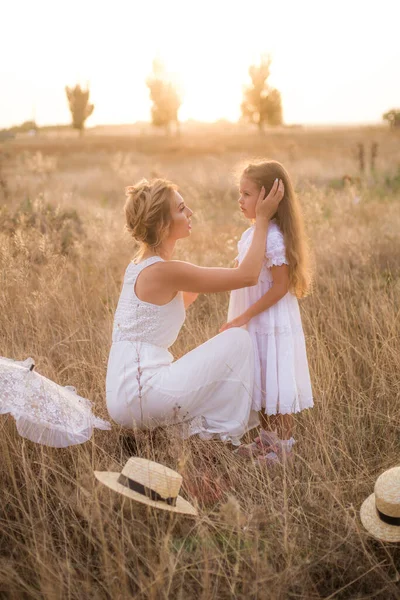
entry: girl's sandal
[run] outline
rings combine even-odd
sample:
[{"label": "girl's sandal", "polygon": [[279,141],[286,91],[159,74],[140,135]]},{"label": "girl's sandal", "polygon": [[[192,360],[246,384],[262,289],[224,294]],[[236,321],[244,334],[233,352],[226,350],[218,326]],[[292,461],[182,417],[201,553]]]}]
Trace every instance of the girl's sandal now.
[{"label": "girl's sandal", "polygon": [[259,445],[254,441],[254,442],[247,444],[241,444],[234,452],[236,455],[245,458],[249,458],[258,456],[261,452]]},{"label": "girl's sandal", "polygon": [[248,458],[257,457],[264,454],[270,450],[274,450],[276,444],[279,439],[277,433],[273,431],[266,431],[261,429],[260,434],[252,443],[246,444],[242,444],[234,453],[241,457]]},{"label": "girl's sandal", "polygon": [[265,451],[270,447],[274,447],[278,444],[280,440],[278,435],[276,431],[269,431],[261,429],[258,437],[254,440],[259,446],[261,448]]},{"label": "girl's sandal", "polygon": [[266,466],[266,467],[273,466],[281,464],[281,462],[276,452],[272,451],[257,457],[257,461],[259,465]]},{"label": "girl's sandal", "polygon": [[270,466],[279,464],[289,466],[293,464],[294,459],[294,455],[293,451],[282,448],[281,445],[276,446],[274,451],[265,454],[257,457],[257,460],[260,465]]}]

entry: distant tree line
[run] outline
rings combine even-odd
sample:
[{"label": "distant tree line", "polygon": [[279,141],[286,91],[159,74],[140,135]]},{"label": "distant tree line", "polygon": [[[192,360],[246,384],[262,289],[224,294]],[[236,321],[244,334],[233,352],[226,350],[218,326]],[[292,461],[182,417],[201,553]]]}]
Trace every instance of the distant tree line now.
[{"label": "distant tree line", "polygon": [[[266,125],[274,126],[283,124],[281,93],[269,85],[268,80],[270,73],[271,59],[266,56],[262,56],[259,64],[250,66],[249,71],[251,83],[244,88],[241,109],[242,118],[247,121],[256,125],[261,133]],[[152,72],[146,81],[151,101],[151,118],[153,126],[163,128],[169,134],[173,126],[179,134],[179,110],[182,104],[182,99],[176,85],[169,76],[163,63],[159,60],[153,60]],[[90,93],[88,84],[85,89],[78,85],[71,87],[66,87],[66,94],[72,118],[72,127],[83,134],[86,120],[94,112],[94,105],[89,102]]]},{"label": "distant tree line", "polygon": [[21,124],[22,125],[13,126],[7,129],[0,129],[0,141],[15,137],[18,133],[27,133],[32,132],[36,133],[38,129],[37,124],[33,120],[27,121]]},{"label": "distant tree line", "polygon": [[72,127],[78,131],[81,136],[83,134],[86,120],[94,112],[94,105],[89,102],[89,96],[90,94],[88,85],[84,89],[78,84],[73,87],[66,86],[65,90],[72,118]]},{"label": "distant tree line", "polygon": [[249,69],[249,74],[251,81],[250,85],[246,86],[244,90],[243,100],[241,107],[242,117],[246,120],[257,125],[261,132],[265,125],[275,126],[283,124],[281,93],[269,85],[268,80],[270,73],[271,59],[266,56],[262,56],[259,65],[252,65]]},{"label": "distant tree line", "polygon": [[175,125],[177,133],[179,133],[179,125],[178,112],[182,103],[180,95],[175,85],[169,78],[162,62],[158,60],[154,60],[152,73],[145,82],[150,91],[150,98],[152,102],[151,113],[152,122],[154,126],[165,128],[166,132],[170,134],[171,124]]},{"label": "distant tree line", "polygon": [[[277,126],[283,123],[282,101],[280,92],[269,84],[271,61],[270,56],[262,55],[259,63],[250,66],[248,71],[250,80],[249,84],[244,87],[241,108],[242,119],[257,126],[261,133],[266,126]],[[151,117],[152,123],[155,127],[164,128],[169,135],[173,125],[175,130],[179,134],[179,110],[182,104],[182,98],[176,85],[169,76],[162,62],[154,59],[152,67],[152,72],[146,81],[151,101]],[[90,101],[90,95],[89,84],[84,87],[78,84],[71,87],[66,86],[65,90],[72,119],[72,127],[78,131],[81,136],[84,132],[86,120],[93,114],[94,106]],[[22,125],[0,130],[0,138],[5,139],[18,133],[34,132],[38,129],[35,121],[27,121]],[[400,129],[400,109],[391,109],[382,115],[383,120],[387,121],[391,129]]]},{"label": "distant tree line", "polygon": [[400,109],[392,109],[383,114],[383,120],[387,121],[392,129],[395,129],[400,128]]}]

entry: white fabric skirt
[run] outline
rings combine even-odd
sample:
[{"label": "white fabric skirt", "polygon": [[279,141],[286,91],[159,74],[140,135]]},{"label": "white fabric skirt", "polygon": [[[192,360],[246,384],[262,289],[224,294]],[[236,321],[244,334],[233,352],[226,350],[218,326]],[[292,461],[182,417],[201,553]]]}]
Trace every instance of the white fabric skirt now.
[{"label": "white fabric skirt", "polygon": [[[313,398],[307,356],[306,347],[298,301],[291,293],[287,293],[282,299],[268,309],[251,319],[245,328],[249,333],[253,343],[255,363],[254,383],[252,409],[256,411],[263,409],[267,415],[294,413],[313,406]],[[231,292],[228,321],[242,314],[264,294],[271,288],[271,282],[261,282],[263,287],[259,284],[255,286]]]},{"label": "white fabric skirt", "polygon": [[258,425],[258,416],[251,409],[254,369],[253,345],[248,333],[240,329],[232,329],[220,334],[173,362],[172,355],[165,349],[150,345],[123,341],[113,343],[109,359],[106,386],[108,412],[114,420],[125,427],[150,429],[162,425],[184,424],[183,431],[184,436],[198,434],[203,438],[217,437],[237,445],[247,430]]},{"label": "white fabric skirt", "polygon": [[257,367],[255,371],[252,410],[263,410],[267,415],[296,413],[313,406],[313,399],[306,353],[304,336],[302,332],[290,335],[285,334],[273,335],[255,331],[251,335]]}]

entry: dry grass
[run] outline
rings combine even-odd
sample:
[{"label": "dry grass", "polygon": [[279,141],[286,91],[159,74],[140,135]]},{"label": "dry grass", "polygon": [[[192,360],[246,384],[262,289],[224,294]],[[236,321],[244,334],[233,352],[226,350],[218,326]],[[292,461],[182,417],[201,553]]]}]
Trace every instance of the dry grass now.
[{"label": "dry grass", "polygon": [[[218,443],[179,440],[173,432],[124,438],[116,425],[111,432],[97,432],[91,443],[63,450],[40,447],[18,438],[12,419],[1,419],[0,534],[0,595],[10,599],[121,598],[276,598],[400,598],[399,577],[400,547],[374,541],[365,534],[357,518],[361,501],[371,492],[378,473],[399,463],[400,281],[400,156],[398,140],[383,130],[281,132],[262,138],[245,135],[195,135],[177,140],[90,136],[84,141],[50,139],[18,141],[3,147],[0,156],[0,307],[1,355],[22,359],[33,355],[39,371],[62,384],[71,384],[94,401],[97,414],[105,417],[104,380],[114,311],[125,266],[133,250],[122,231],[122,186],[142,176],[161,174],[176,180],[197,216],[191,240],[181,243],[177,255],[201,264],[228,265],[235,254],[235,243],[245,225],[236,212],[233,171],[242,160],[264,155],[282,160],[293,174],[304,205],[308,231],[316,259],[315,293],[301,303],[315,397],[315,408],[297,417],[297,458],[292,468],[266,471],[239,459]],[[92,470],[118,469],[132,452],[161,461],[183,472],[185,496],[199,505],[200,517],[194,520],[157,512],[120,498],[96,483]],[[173,350],[178,357],[216,333],[226,314],[227,294],[202,296],[188,312],[188,319]],[[351,186],[342,186],[342,175],[358,175],[354,154],[358,142],[380,142],[377,169]]]}]

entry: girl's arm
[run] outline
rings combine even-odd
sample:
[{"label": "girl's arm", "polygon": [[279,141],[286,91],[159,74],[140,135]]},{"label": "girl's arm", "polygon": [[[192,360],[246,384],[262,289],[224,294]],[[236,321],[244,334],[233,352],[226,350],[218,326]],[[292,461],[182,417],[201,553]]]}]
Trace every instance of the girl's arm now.
[{"label": "girl's arm", "polygon": [[273,285],[259,300],[252,305],[243,313],[231,321],[223,325],[220,330],[221,332],[232,327],[240,327],[247,324],[252,318],[276,304],[279,300],[285,296],[289,289],[289,267],[285,263],[284,265],[271,267],[271,271],[273,279]]},{"label": "girl's arm", "polygon": [[260,299],[246,310],[245,313],[249,320],[272,306],[285,296],[289,289],[289,267],[285,263],[284,265],[271,267],[271,272],[273,279],[273,285]]}]

